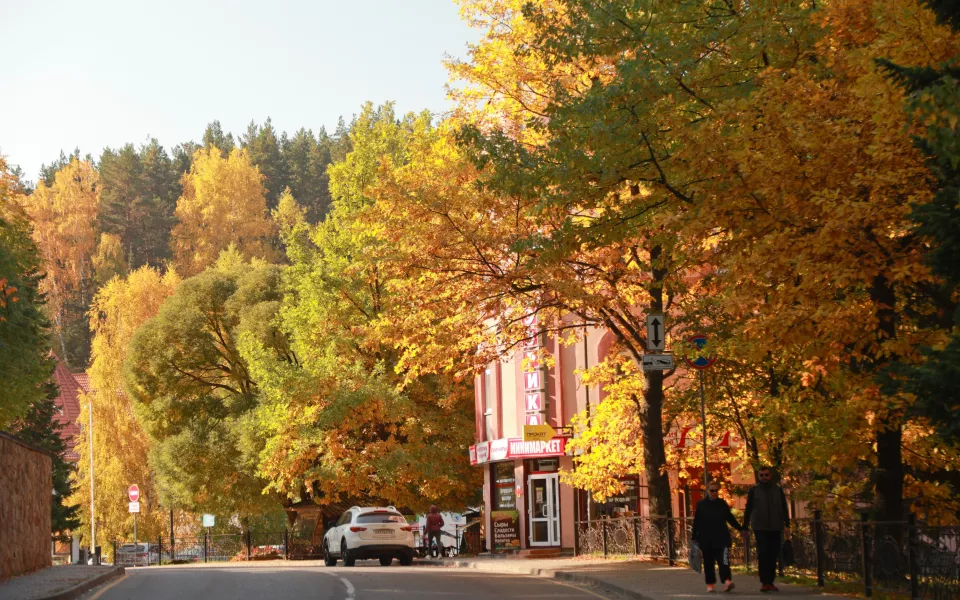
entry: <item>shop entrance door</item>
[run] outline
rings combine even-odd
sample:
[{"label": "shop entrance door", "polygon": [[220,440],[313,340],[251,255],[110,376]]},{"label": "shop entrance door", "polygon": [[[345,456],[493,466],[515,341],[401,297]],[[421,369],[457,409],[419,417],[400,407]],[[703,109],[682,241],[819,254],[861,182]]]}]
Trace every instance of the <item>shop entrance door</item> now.
[{"label": "shop entrance door", "polygon": [[558,546],[560,542],[559,521],[559,488],[558,473],[550,474],[537,474],[528,476],[528,489],[529,543],[531,547],[544,546]]}]

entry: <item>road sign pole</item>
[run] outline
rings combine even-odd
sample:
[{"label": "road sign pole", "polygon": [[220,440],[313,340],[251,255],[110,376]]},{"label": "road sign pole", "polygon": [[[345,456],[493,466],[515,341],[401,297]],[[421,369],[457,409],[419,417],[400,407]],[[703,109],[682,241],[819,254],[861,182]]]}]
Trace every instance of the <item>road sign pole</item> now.
[{"label": "road sign pole", "polygon": [[136,555],[138,552],[138,548],[137,541],[138,543],[137,528],[137,513],[134,513],[134,553],[135,551],[134,558],[134,562],[136,562]]},{"label": "road sign pole", "polygon": [[704,374],[704,370],[700,370],[699,374],[702,428],[702,441],[704,465],[704,494],[707,494],[707,487],[709,483],[707,444],[707,429],[705,407]]}]

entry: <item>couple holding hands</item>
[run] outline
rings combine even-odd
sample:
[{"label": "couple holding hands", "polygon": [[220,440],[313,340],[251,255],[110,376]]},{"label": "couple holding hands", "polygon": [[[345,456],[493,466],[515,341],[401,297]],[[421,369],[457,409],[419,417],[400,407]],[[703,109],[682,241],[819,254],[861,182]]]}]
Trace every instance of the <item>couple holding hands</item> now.
[{"label": "couple holding hands", "polygon": [[727,503],[719,497],[720,485],[711,481],[707,487],[708,496],[697,504],[694,520],[692,538],[699,545],[702,555],[708,592],[713,592],[717,581],[714,565],[719,564],[719,575],[725,591],[729,592],[734,589],[729,557],[732,540],[727,524],[740,531],[745,542],[749,535],[748,525],[753,529],[757,544],[757,554],[761,592],[771,592],[780,591],[774,584],[777,560],[780,553],[782,540],[790,540],[789,517],[786,498],[782,488],[773,481],[772,469],[763,466],[757,473],[758,482],[749,491],[743,526],[738,523]]}]

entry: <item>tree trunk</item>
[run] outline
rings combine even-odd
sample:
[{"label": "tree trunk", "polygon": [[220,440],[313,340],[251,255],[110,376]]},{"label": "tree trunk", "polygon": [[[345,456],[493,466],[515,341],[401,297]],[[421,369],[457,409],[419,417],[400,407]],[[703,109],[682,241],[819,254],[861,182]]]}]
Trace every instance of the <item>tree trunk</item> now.
[{"label": "tree trunk", "polygon": [[[672,506],[669,477],[666,471],[666,461],[664,443],[662,410],[663,404],[663,371],[650,371],[644,375],[643,401],[640,412],[644,438],[644,465],[648,483],[648,491],[651,515],[664,515],[672,517]],[[656,244],[650,252],[652,271],[652,279],[649,290],[651,298],[649,310],[655,312],[663,312],[663,283],[667,273],[666,269],[659,264],[662,254],[662,247]]]},{"label": "tree trunk", "polygon": [[887,521],[899,521],[905,517],[903,493],[904,473],[902,458],[902,428],[898,424],[888,429],[879,431],[876,435],[877,453],[876,496],[876,510],[878,520]]},{"label": "tree trunk", "polygon": [[[902,458],[902,414],[896,410],[889,412],[885,422],[876,423],[877,469],[875,486],[877,520],[898,521],[905,517],[903,491],[905,473]],[[880,355],[880,344],[885,340],[893,339],[896,335],[895,293],[891,284],[884,275],[880,274],[875,277],[871,289],[871,299],[877,307],[878,327],[876,347],[873,352],[876,357]],[[895,355],[874,359],[874,368],[879,370],[881,360],[885,363],[896,361]]]}]

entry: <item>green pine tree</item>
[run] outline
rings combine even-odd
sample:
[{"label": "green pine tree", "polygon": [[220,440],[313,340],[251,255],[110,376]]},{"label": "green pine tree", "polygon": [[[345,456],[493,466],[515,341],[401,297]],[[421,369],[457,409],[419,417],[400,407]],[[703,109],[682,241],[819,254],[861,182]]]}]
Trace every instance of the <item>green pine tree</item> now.
[{"label": "green pine tree", "polygon": [[57,386],[51,381],[44,386],[45,396],[31,404],[26,414],[13,424],[12,430],[17,437],[25,442],[52,454],[52,474],[53,488],[51,532],[55,541],[68,541],[70,532],[77,529],[81,523],[77,513],[78,507],[65,505],[64,500],[71,495],[71,487],[70,476],[74,466],[65,459],[66,445],[61,436],[62,425],[56,417],[58,410],[54,402],[59,393]]},{"label": "green pine tree", "polygon": [[[929,242],[928,262],[933,272],[942,278],[941,289],[928,292],[940,301],[939,326],[951,333],[949,343],[943,348],[921,348],[927,359],[922,365],[898,365],[897,374],[904,378],[897,381],[885,377],[883,382],[889,387],[899,386],[917,396],[915,409],[934,423],[945,438],[960,444],[960,306],[957,301],[960,284],[960,157],[960,141],[957,124],[960,114],[960,57],[955,56],[944,65],[916,68],[904,67],[885,60],[878,61],[891,77],[910,93],[908,108],[916,121],[929,124],[924,135],[916,139],[917,146],[928,156],[928,164],[935,178],[934,197],[930,203],[916,207],[911,215],[917,226],[916,232]],[[936,13],[938,22],[960,31],[960,3],[955,0],[925,0],[925,4]]]},{"label": "green pine tree", "polygon": [[223,132],[220,122],[216,120],[208,124],[202,139],[202,145],[204,148],[215,147],[219,148],[225,155],[230,153],[236,146],[236,144],[232,134]]},{"label": "green pine tree", "polygon": [[[331,202],[328,184],[327,167],[331,162],[329,145],[317,140],[311,130],[301,129],[291,138],[284,138],[283,156],[289,176],[288,183],[292,194],[299,204],[307,209],[307,220],[311,223],[318,223],[326,214]],[[328,139],[325,131],[321,131],[321,140]]]},{"label": "green pine tree", "polygon": [[241,143],[243,148],[247,150],[251,161],[264,177],[268,210],[276,208],[280,195],[288,185],[288,178],[287,168],[281,150],[281,144],[274,129],[269,116],[263,126],[259,126],[252,120],[248,126],[248,130]]}]

